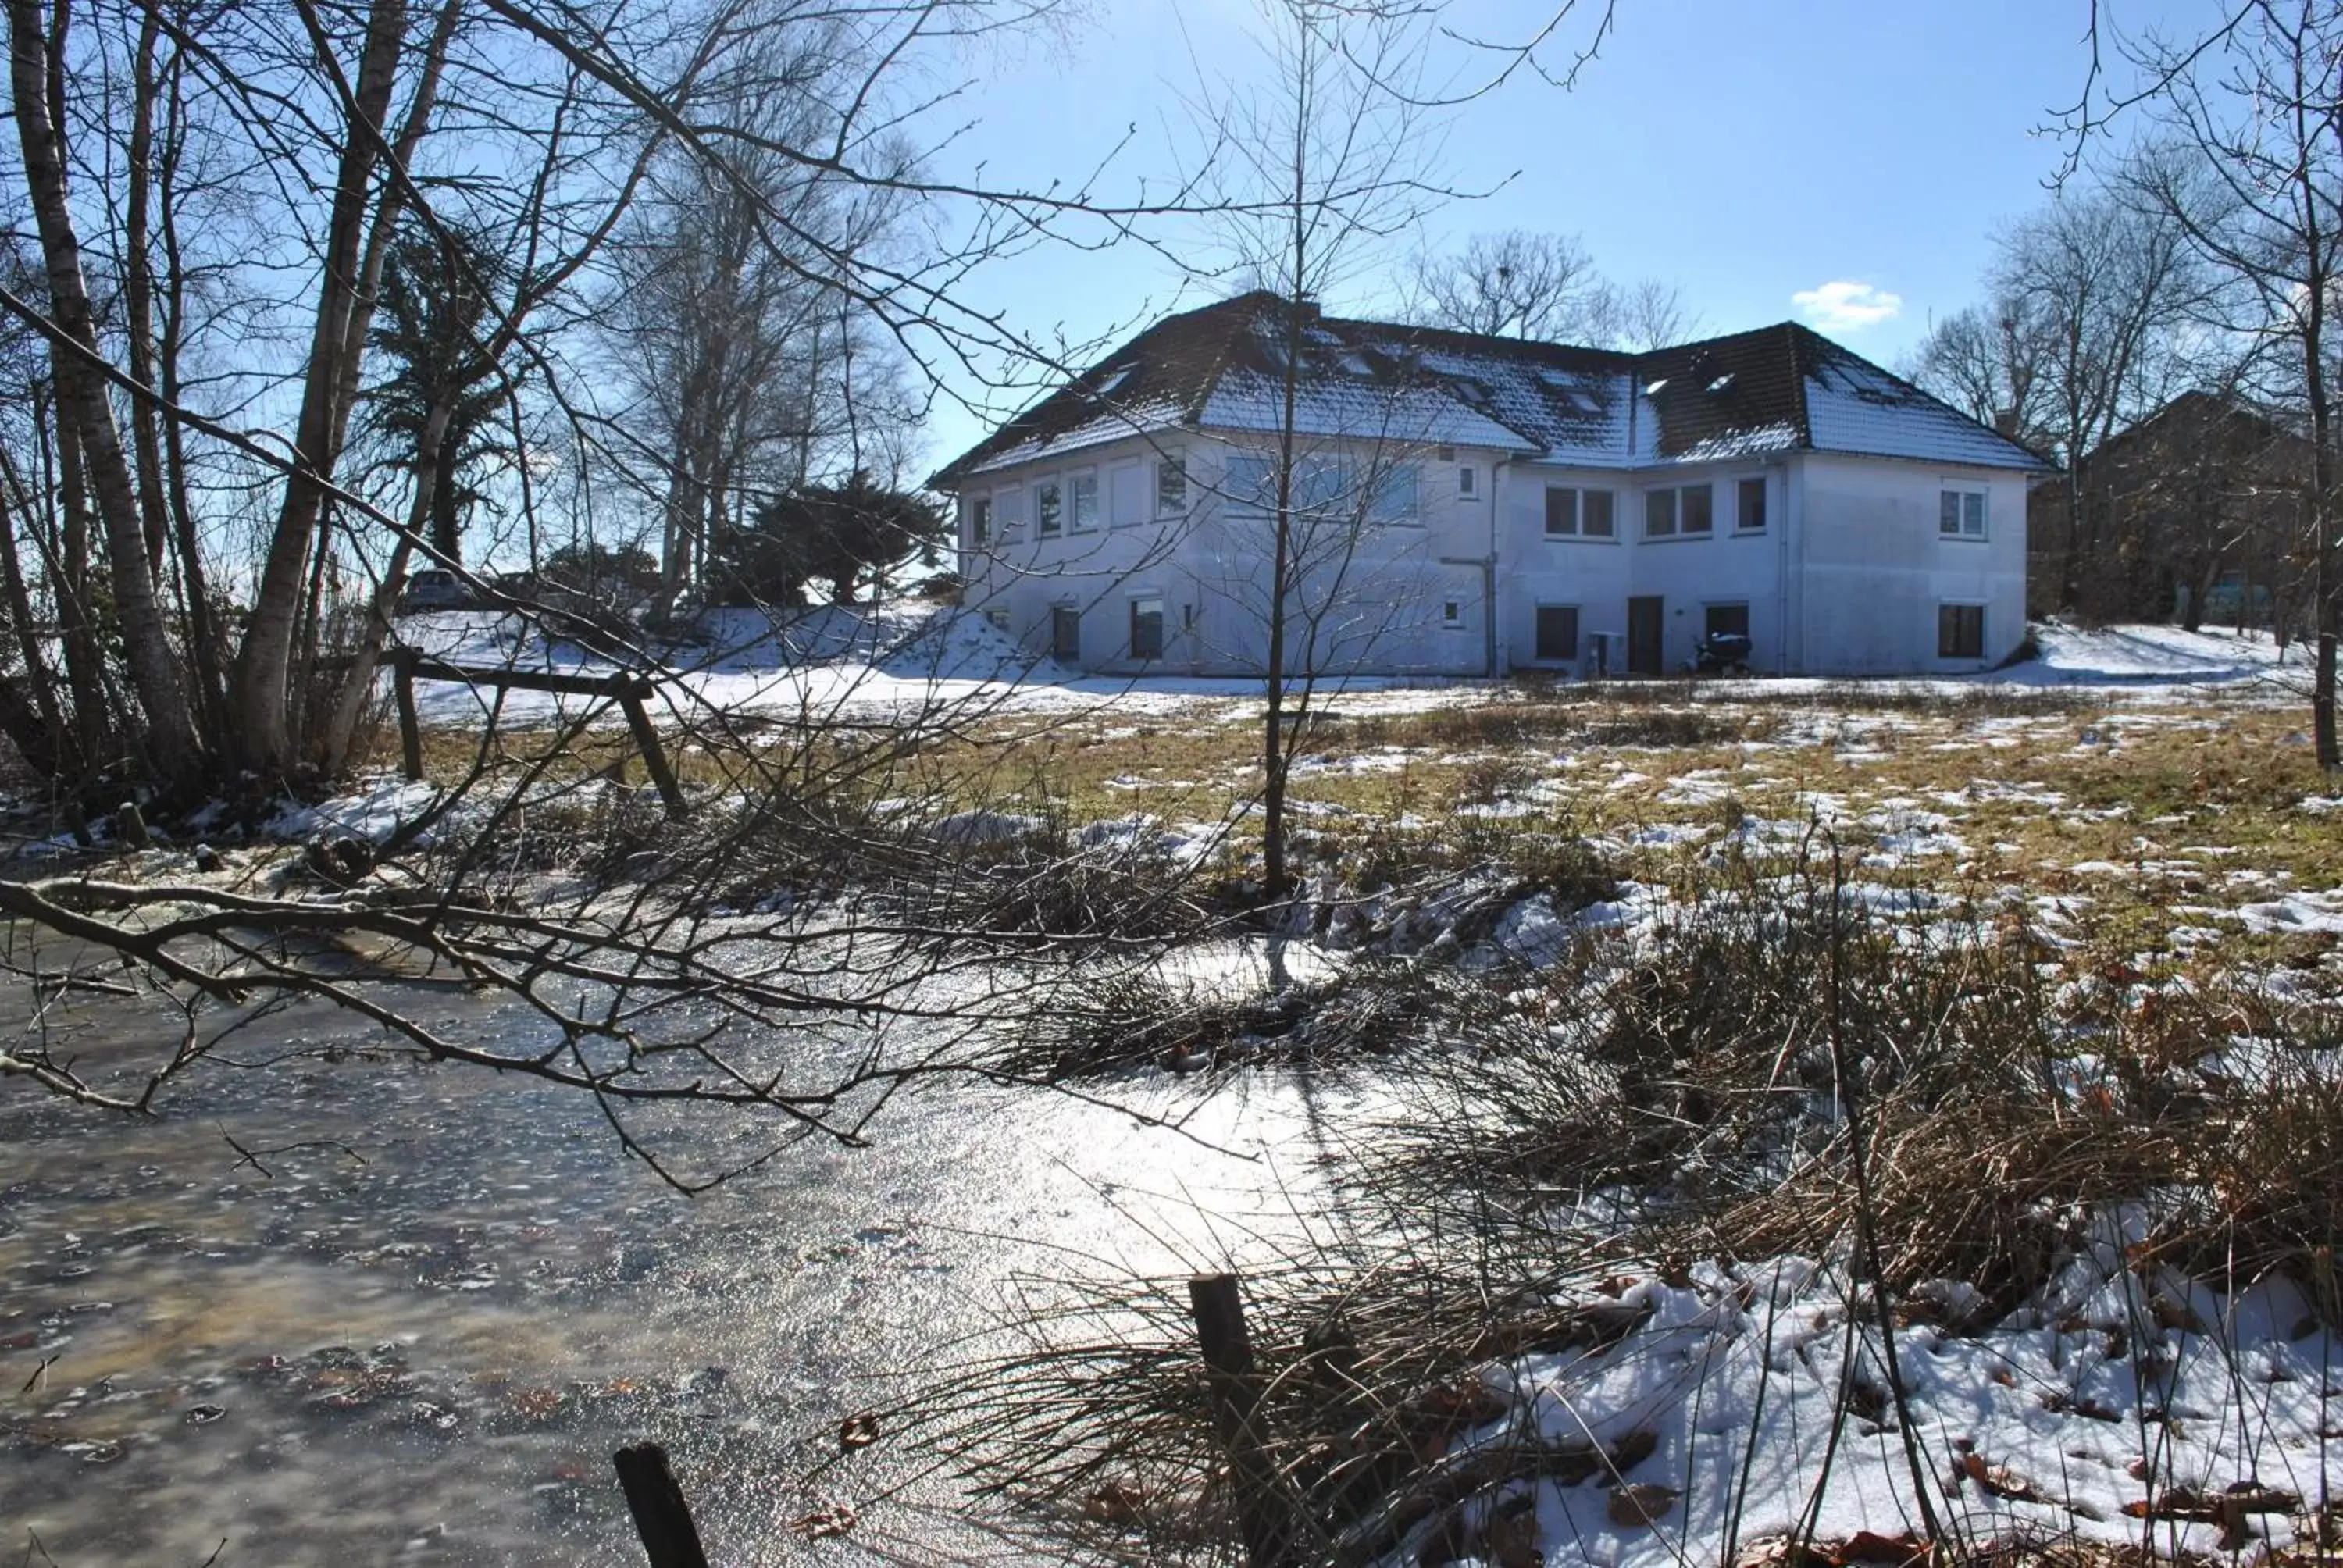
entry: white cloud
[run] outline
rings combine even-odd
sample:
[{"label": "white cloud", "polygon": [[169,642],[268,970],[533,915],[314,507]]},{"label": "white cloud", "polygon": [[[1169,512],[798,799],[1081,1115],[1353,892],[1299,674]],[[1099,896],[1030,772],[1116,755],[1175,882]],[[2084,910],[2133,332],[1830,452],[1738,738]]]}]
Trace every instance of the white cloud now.
[{"label": "white cloud", "polygon": [[1894,317],[1902,310],[1901,297],[1863,282],[1835,280],[1792,295],[1792,304],[1807,323],[1825,332],[1854,332]]}]

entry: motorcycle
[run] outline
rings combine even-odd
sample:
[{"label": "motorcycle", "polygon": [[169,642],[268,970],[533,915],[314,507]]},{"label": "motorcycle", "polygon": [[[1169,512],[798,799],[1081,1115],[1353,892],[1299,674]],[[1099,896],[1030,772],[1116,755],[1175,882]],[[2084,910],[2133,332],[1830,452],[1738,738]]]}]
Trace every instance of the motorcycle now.
[{"label": "motorcycle", "polygon": [[1753,643],[1749,635],[1735,632],[1715,632],[1704,635],[1695,645],[1694,658],[1684,662],[1683,668],[1685,673],[1697,676],[1746,676],[1749,672]]}]

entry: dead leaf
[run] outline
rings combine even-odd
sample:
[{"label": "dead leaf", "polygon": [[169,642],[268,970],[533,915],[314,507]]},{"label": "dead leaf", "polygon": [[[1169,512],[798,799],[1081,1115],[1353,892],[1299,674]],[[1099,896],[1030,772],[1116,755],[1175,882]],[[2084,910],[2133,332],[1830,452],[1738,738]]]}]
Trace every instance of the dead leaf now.
[{"label": "dead leaf", "polygon": [[1834,1564],[1860,1563],[1890,1563],[1901,1568],[1924,1562],[1931,1555],[1928,1548],[1916,1534],[1907,1531],[1894,1537],[1863,1530],[1851,1537],[1831,1554]]},{"label": "dead leaf", "polygon": [[1084,1499],[1083,1510],[1086,1517],[1093,1523],[1121,1526],[1133,1524],[1142,1516],[1147,1495],[1139,1488],[1126,1482],[1110,1481],[1098,1487]]},{"label": "dead leaf", "polygon": [[1652,1483],[1635,1483],[1616,1488],[1610,1493],[1607,1506],[1608,1515],[1612,1523],[1624,1528],[1645,1527],[1666,1516],[1674,1507],[1679,1494],[1675,1489]]},{"label": "dead leaf", "polygon": [[839,1504],[832,1507],[812,1511],[791,1520],[789,1528],[801,1538],[810,1540],[828,1538],[844,1534],[857,1523],[857,1514],[850,1505]]},{"label": "dead leaf", "polygon": [[851,1452],[872,1445],[878,1441],[880,1434],[879,1418],[875,1413],[862,1412],[849,1417],[841,1423],[839,1435],[841,1451]]},{"label": "dead leaf", "polygon": [[1970,1452],[1963,1457],[1962,1470],[1966,1478],[1992,1495],[2013,1501],[2042,1502],[2046,1501],[2029,1481],[2005,1466],[1990,1464],[1980,1454]]}]

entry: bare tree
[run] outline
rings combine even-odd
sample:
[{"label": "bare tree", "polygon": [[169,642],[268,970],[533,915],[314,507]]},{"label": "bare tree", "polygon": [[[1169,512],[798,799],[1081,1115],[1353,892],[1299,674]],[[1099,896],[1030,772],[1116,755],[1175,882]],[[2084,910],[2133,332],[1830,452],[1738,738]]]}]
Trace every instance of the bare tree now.
[{"label": "bare tree", "polygon": [[1679,344],[1700,331],[1699,318],[1674,286],[1652,279],[1623,286],[1601,276],[1584,245],[1574,236],[1513,230],[1497,235],[1476,235],[1455,255],[1417,256],[1410,286],[1409,316],[1426,324],[1461,331],[1638,351]]},{"label": "bare tree", "polygon": [[2044,333],[2026,299],[1996,298],[1986,306],[1968,307],[1932,325],[1906,368],[1911,378],[1962,411],[2013,438],[2046,449],[2050,442],[2045,421]]},{"label": "bare tree", "polygon": [[[2148,114],[2187,160],[2167,159],[2144,175],[2141,188],[2185,234],[2188,244],[2229,292],[2233,329],[2262,343],[2290,367],[2278,400],[2301,411],[2311,434],[2313,471],[2305,506],[2318,646],[2311,697],[2315,746],[2322,768],[2342,768],[2335,713],[2338,599],[2334,448],[2332,313],[2343,247],[2343,15],[2323,0],[2227,0],[2201,32],[2180,37],[2116,37],[2092,17],[2093,67],[2077,105],[2064,120],[2078,147],[2127,111]],[[2101,76],[2109,44],[2135,72],[2136,80],[2109,98]]]},{"label": "bare tree", "polygon": [[1704,331],[1704,320],[1675,286],[1647,278],[1630,285],[1606,284],[1597,290],[1588,307],[1584,340],[1588,346],[1644,352],[1683,343]]},{"label": "bare tree", "polygon": [[1511,230],[1499,235],[1473,235],[1460,253],[1417,257],[1413,282],[1419,297],[1409,313],[1426,323],[1469,333],[1552,340],[1577,340],[1604,284],[1594,270],[1593,260],[1577,236]]}]

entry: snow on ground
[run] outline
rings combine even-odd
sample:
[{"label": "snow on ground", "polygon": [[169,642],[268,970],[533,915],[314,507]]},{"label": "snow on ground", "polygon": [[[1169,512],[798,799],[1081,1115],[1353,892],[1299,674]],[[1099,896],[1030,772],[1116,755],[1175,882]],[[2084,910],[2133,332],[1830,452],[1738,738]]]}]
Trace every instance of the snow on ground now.
[{"label": "snow on ground", "polygon": [[362,839],[378,844],[387,841],[401,827],[423,815],[439,799],[439,789],[428,783],[383,780],[349,794],[310,806],[287,803],[264,828],[264,835],[292,843],[317,838]]},{"label": "snow on ground", "polygon": [[[2113,1226],[2107,1226],[2033,1305],[1994,1326],[1965,1332],[1923,1321],[1898,1323],[1895,1348],[1923,1472],[1946,1528],[1975,1541],[2026,1535],[2138,1543],[2145,1530],[2174,1553],[2211,1553],[2220,1543],[2219,1509],[2191,1499],[2252,1498],[2232,1516],[2275,1546],[2294,1542],[2298,1513],[2343,1484],[2343,1450],[2322,1434],[2343,1354],[2331,1334],[2305,1331],[2306,1305],[2289,1285],[2261,1286],[2232,1297],[2126,1267]],[[1466,1445],[1544,1443],[1638,1455],[1616,1487],[1602,1473],[1580,1484],[1540,1483],[1533,1493],[1540,1536],[1601,1568],[1734,1560],[1741,1546],[1802,1531],[1825,1542],[1923,1531],[1910,1456],[1896,1432],[1881,1331],[1839,1271],[1788,1257],[1736,1270],[1704,1263],[1675,1286],[1650,1279],[1626,1285],[1617,1310],[1644,1314],[1637,1329],[1613,1345],[1524,1357],[1489,1374],[1513,1413]],[[1971,1288],[1945,1282],[1943,1316],[1961,1319]],[[1870,1411],[1840,1419],[1851,1386]]]},{"label": "snow on ground", "polygon": [[[1106,706],[1133,716],[1185,712],[1219,704],[1232,718],[1261,695],[1260,680],[1164,674],[1138,677],[1080,675],[1025,650],[973,612],[917,605],[897,608],[824,608],[781,617],[741,609],[707,611],[689,638],[645,648],[644,663],[659,679],[662,700],[680,718],[714,710],[776,721],[913,717],[950,709],[955,715],[1072,712]],[[1865,685],[1954,696],[1983,687],[2101,686],[2148,698],[2173,688],[2264,687],[2282,664],[2269,638],[2134,624],[2087,630],[2051,624],[2036,628],[2041,658],[1983,676],[1883,679]],[[465,667],[581,675],[611,673],[612,661],[495,611],[461,611],[411,617],[400,621],[400,638],[422,651]],[[418,706],[429,722],[469,726],[481,723],[493,704],[504,723],[548,723],[593,699],[514,690],[502,696],[449,682],[420,682]],[[1463,693],[1490,689],[1488,682],[1364,677],[1320,683],[1319,700],[1336,698],[1343,713],[1420,711],[1453,703]],[[1846,691],[1845,680],[1793,678],[1705,682],[1703,690],[1722,697],[1830,696]],[[1879,729],[1840,734],[1843,753],[1867,755]],[[2289,648],[2283,664],[2300,664],[2300,648]]]},{"label": "snow on ground", "polygon": [[[1141,678],[1081,675],[1028,652],[973,612],[919,605],[900,608],[818,608],[786,617],[739,609],[707,611],[689,638],[643,648],[642,667],[659,681],[660,701],[679,719],[706,718],[711,711],[778,722],[886,719],[900,721],[948,711],[959,721],[994,714],[1076,712],[1111,705],[1121,714],[1170,713],[1215,702],[1242,708],[1260,698],[1259,680],[1164,675]],[[399,623],[402,640],[431,656],[469,668],[591,676],[616,672],[616,662],[496,612],[463,611],[407,618]],[[479,687],[427,679],[417,683],[417,709],[428,723],[477,727],[493,709],[504,724],[542,724],[584,710],[598,699]],[[1459,684],[1377,677],[1319,682],[1315,701],[1341,698],[1344,711],[1421,711],[1454,700]]]},{"label": "snow on ground", "polygon": [[[2268,634],[2239,635],[2217,631],[2189,632],[2176,627],[2142,624],[2119,625],[2087,630],[2052,622],[2035,628],[2041,658],[2004,673],[2021,680],[2033,672],[2067,682],[2177,682],[2212,684],[2258,679],[2278,670],[2282,661],[2274,641]],[[2295,643],[2283,657],[2283,663],[2307,668],[2308,648]]]}]

